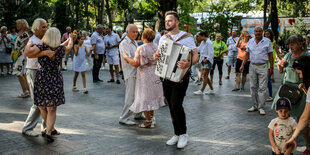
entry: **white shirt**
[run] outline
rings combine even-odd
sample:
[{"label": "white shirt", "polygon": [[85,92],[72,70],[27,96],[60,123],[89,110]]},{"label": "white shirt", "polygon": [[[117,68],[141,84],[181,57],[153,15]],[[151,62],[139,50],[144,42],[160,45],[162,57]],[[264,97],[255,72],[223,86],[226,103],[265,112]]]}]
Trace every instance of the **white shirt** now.
[{"label": "white shirt", "polygon": [[[191,36],[192,37],[188,37],[183,39],[177,42],[187,47],[192,49],[196,49],[196,47],[195,42],[193,37]],[[181,31],[179,33],[175,35],[171,35],[171,36],[173,40],[174,41],[175,41],[185,34],[187,32]],[[159,43],[158,49],[159,49],[161,44],[162,44],[162,42],[168,39],[168,38],[164,35],[160,38]]]},{"label": "white shirt", "polygon": [[157,32],[153,41],[153,43],[157,44],[157,46],[161,37],[161,34],[158,32]]},{"label": "white shirt", "polygon": [[99,54],[104,54],[105,52],[105,45],[104,41],[102,37],[99,33],[95,31],[91,36],[91,44],[93,45],[95,44],[96,49],[96,53]]},{"label": "white shirt", "polygon": [[199,47],[197,49],[200,54],[199,62],[201,63],[205,58],[212,64],[213,64],[214,52],[214,50],[212,42],[209,38],[205,41],[207,42],[203,41],[201,42]]},{"label": "white shirt", "polygon": [[127,56],[132,58],[135,57],[135,53],[137,49],[138,45],[136,41],[134,40],[133,42],[127,35],[124,40],[120,43],[119,47],[121,59],[123,72],[124,73],[124,77],[125,81],[129,78],[136,77],[136,72],[137,72],[136,68],[132,66],[123,59],[123,54],[126,53],[129,55]]},{"label": "white shirt", "polygon": [[228,49],[228,55],[231,56],[233,55],[233,52],[238,52],[238,48],[236,46],[236,42],[238,41],[238,37],[232,38],[234,37],[229,37],[227,40],[226,45],[227,43]]},{"label": "white shirt", "polygon": [[91,44],[90,39],[91,38],[87,37],[88,38],[83,41],[83,45],[86,46],[87,50],[90,51],[92,45]]},{"label": "white shirt", "polygon": [[125,33],[123,33],[121,38],[122,40],[125,36],[126,38],[126,33],[127,35],[126,31]]},{"label": "white shirt", "polygon": [[[290,117],[284,120],[280,119],[278,117],[274,119],[273,119],[268,126],[268,128],[272,130],[274,135],[274,139],[277,146],[281,151],[281,153],[284,153],[285,142],[290,139],[293,133],[293,130],[295,130],[297,125],[296,121],[292,118]],[[273,148],[271,149],[275,152],[273,149]]]},{"label": "white shirt", "polygon": [[255,37],[251,39],[250,38],[246,51],[249,52],[251,63],[267,63],[269,59],[268,54],[268,53],[272,53],[273,51],[272,45],[270,39],[263,37],[261,41],[257,44],[256,43]]},{"label": "white shirt", "polygon": [[[29,69],[37,69],[39,68],[38,59],[39,58],[28,58],[27,56],[27,61],[26,68]],[[39,38],[34,35],[28,40],[31,40],[33,44],[38,45],[38,44],[42,44],[42,42]]]},{"label": "white shirt", "polygon": [[307,93],[307,95],[306,102],[310,103],[310,86]]},{"label": "white shirt", "polygon": [[[108,46],[113,46],[117,44],[119,44],[117,43],[121,40],[120,39],[119,35],[113,32],[112,33],[111,35],[107,34],[104,38],[105,45]],[[118,47],[115,47],[111,49],[107,49],[106,52],[108,53],[105,53],[109,56],[114,56],[119,54],[118,49]]]}]

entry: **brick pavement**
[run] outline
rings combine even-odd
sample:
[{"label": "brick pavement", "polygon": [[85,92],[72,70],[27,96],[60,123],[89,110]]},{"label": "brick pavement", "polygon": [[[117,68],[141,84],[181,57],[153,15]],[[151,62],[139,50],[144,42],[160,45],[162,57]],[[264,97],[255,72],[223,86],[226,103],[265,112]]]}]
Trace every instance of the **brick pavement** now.
[{"label": "brick pavement", "polygon": [[[118,85],[114,83],[106,83],[109,78],[109,74],[106,70],[100,72],[100,75],[105,82],[101,83],[92,83],[91,71],[86,72],[88,95],[81,92],[72,92],[72,85],[73,71],[64,71],[66,104],[59,107],[57,113],[56,127],[61,133],[53,144],[47,144],[41,136],[34,138],[21,135],[21,129],[29,111],[31,104],[31,98],[21,99],[16,97],[21,90],[16,76],[0,76],[0,154],[66,154],[70,155],[83,154],[182,154],[271,154],[271,149],[268,138],[268,131],[267,127],[269,123],[276,115],[274,111],[270,110],[270,103],[266,103],[267,116],[261,116],[257,113],[248,113],[247,110],[251,105],[249,89],[249,83],[246,83],[246,92],[231,92],[234,86],[234,75],[228,80],[223,79],[223,85],[219,87],[217,77],[218,72],[215,72],[214,84],[216,95],[193,96],[192,92],[200,88],[191,81],[184,103],[187,119],[188,133],[190,137],[189,142],[187,147],[183,149],[176,149],[176,146],[166,146],[165,142],[174,134],[168,107],[163,107],[155,112],[157,123],[156,129],[143,129],[133,126],[129,127],[118,124],[118,119],[124,103],[124,84]],[[280,75],[276,74],[276,83],[273,83],[273,95],[276,92],[280,82]],[[295,153],[300,154],[305,148],[302,136],[299,140],[300,145]],[[81,77],[78,78],[78,88],[82,89]],[[37,125],[36,132],[40,132],[39,125]],[[226,74],[226,68],[224,67],[224,77]]]}]

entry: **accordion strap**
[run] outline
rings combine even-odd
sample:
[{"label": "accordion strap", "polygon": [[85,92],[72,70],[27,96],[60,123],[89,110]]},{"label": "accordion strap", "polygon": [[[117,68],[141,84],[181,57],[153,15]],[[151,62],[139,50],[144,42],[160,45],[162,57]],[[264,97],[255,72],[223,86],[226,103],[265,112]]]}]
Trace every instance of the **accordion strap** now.
[{"label": "accordion strap", "polygon": [[[193,36],[189,33],[186,33],[184,34],[179,38],[174,42],[177,42],[188,37],[189,37]],[[173,40],[174,41],[172,37],[170,36],[172,35],[166,34],[164,35],[169,39]]]}]

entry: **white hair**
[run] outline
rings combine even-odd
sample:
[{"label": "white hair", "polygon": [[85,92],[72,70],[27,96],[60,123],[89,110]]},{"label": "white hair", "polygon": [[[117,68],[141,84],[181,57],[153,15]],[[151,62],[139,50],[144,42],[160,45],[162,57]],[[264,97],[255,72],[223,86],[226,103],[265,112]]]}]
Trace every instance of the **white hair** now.
[{"label": "white hair", "polygon": [[87,36],[88,34],[88,32],[84,30],[82,31],[82,35],[86,34]]},{"label": "white hair", "polygon": [[1,32],[4,28],[5,29],[7,30],[7,27],[6,26],[2,26],[0,29]]},{"label": "white hair", "polygon": [[104,26],[100,24],[99,23],[96,27],[96,30],[103,28],[104,28]]},{"label": "white hair", "polygon": [[127,32],[133,27],[137,28],[138,27],[134,24],[129,24],[128,26],[127,24],[126,31]]},{"label": "white hair", "polygon": [[42,18],[38,18],[36,19],[35,19],[32,25],[32,31],[34,32],[39,29],[39,28],[41,24],[41,22],[47,23],[46,20],[45,20]]},{"label": "white hair", "polygon": [[59,46],[61,42],[60,43],[61,38],[61,34],[59,30],[57,28],[53,27],[51,28],[49,28],[46,32],[42,39],[42,42],[46,44],[52,48],[55,48]]}]

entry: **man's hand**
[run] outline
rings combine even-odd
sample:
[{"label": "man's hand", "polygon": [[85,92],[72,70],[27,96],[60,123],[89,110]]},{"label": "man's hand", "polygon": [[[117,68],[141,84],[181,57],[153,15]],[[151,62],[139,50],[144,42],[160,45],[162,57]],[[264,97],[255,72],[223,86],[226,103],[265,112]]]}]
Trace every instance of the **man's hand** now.
[{"label": "man's hand", "polygon": [[180,69],[185,69],[189,67],[190,67],[190,62],[187,60],[183,59],[182,61],[178,61],[177,64]]},{"label": "man's hand", "polygon": [[153,63],[151,62],[153,62],[151,58],[147,57],[148,62],[147,65],[147,66],[151,66]]},{"label": "man's hand", "polygon": [[69,36],[71,38],[74,40],[75,40],[77,35],[73,33],[70,33]]},{"label": "man's hand", "polygon": [[46,57],[47,55],[50,59],[54,59],[56,52],[51,50],[46,50],[47,54],[46,52]]},{"label": "man's hand", "polygon": [[155,61],[157,61],[159,59],[160,55],[159,54],[159,50],[157,50],[155,54],[154,52],[153,59]]},{"label": "man's hand", "polygon": [[209,61],[206,59],[204,59],[203,62],[205,64]]},{"label": "man's hand", "polygon": [[244,65],[241,65],[240,69],[239,69],[241,73],[242,73],[244,69]]},{"label": "man's hand", "polygon": [[94,54],[94,58],[97,60],[99,58],[98,54]]},{"label": "man's hand", "polygon": [[269,71],[269,75],[270,77],[273,73],[273,69],[274,68],[270,67]]},{"label": "man's hand", "polygon": [[123,58],[128,64],[127,58],[129,58],[127,53],[124,52],[123,57]]}]

